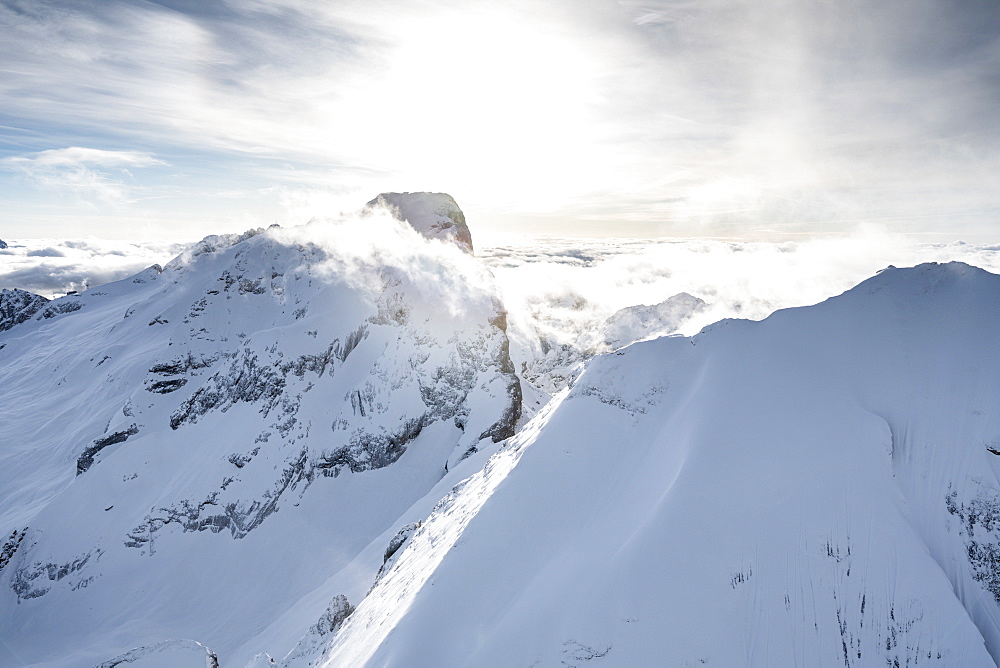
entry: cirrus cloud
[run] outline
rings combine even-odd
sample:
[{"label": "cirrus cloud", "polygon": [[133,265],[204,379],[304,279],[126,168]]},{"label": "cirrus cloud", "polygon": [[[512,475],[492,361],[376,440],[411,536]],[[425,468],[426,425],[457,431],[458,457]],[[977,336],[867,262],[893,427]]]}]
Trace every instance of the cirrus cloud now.
[{"label": "cirrus cloud", "polygon": [[129,200],[133,176],[130,169],[167,165],[164,161],[147,152],[135,151],[116,151],[74,146],[60,149],[51,149],[29,154],[0,159],[1,168],[19,173],[44,188],[72,194],[80,201],[116,205],[126,204]]}]

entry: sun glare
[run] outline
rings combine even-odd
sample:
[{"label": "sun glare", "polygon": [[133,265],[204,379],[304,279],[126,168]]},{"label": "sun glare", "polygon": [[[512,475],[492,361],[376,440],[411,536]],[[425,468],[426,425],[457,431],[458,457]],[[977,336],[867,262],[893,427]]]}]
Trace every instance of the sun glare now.
[{"label": "sun glare", "polygon": [[591,110],[596,99],[594,79],[600,69],[570,36],[495,13],[483,11],[454,18],[438,17],[399,35],[399,41],[380,76],[364,83],[350,123],[357,129],[358,152],[395,166],[397,181],[431,189],[441,184],[483,202],[517,190],[521,204],[535,208],[558,202],[591,184],[587,174],[596,159],[592,148],[596,135]]}]

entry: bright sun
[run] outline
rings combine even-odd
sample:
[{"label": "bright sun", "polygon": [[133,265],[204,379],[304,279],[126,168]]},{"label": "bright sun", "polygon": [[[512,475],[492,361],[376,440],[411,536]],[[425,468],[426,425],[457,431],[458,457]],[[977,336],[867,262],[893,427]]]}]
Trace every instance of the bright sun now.
[{"label": "bright sun", "polygon": [[[399,171],[396,178],[415,187],[446,187],[484,201],[515,191],[524,206],[537,209],[562,202],[592,185],[588,176],[600,159],[593,147],[599,138],[593,116],[600,67],[594,58],[569,36],[483,9],[456,17],[438,16],[423,25],[409,25],[378,77],[359,83],[357,99],[338,102],[337,124],[343,124],[345,107],[358,155],[373,162],[393,164]],[[343,147],[344,127],[330,127],[332,137]]]}]

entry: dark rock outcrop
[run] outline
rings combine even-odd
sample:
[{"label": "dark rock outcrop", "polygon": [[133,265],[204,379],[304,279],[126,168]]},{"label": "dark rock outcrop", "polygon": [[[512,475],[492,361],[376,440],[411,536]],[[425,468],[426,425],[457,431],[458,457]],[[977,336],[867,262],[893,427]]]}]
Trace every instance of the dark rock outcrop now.
[{"label": "dark rock outcrop", "polygon": [[0,571],[10,562],[21,543],[24,539],[27,533],[27,526],[21,530],[15,529],[0,548]]},{"label": "dark rock outcrop", "polygon": [[72,298],[68,297],[54,301],[43,309],[38,317],[39,320],[44,319],[50,319],[60,315],[75,312],[81,310],[83,304],[74,297]]},{"label": "dark rock outcrop", "polygon": [[136,424],[132,424],[127,429],[113,433],[103,438],[95,440],[92,445],[87,447],[80,456],[77,461],[77,476],[88,470],[93,464],[96,456],[100,451],[109,446],[125,442],[129,437],[138,433],[138,428]]},{"label": "dark rock outcrop", "polygon": [[19,324],[28,320],[47,304],[49,300],[42,296],[19,289],[2,289],[0,293],[0,331],[6,331]]}]

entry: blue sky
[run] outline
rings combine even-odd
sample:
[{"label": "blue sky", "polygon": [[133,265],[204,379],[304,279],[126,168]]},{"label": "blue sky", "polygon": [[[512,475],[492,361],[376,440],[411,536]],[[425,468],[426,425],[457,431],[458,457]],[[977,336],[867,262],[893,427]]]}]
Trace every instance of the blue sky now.
[{"label": "blue sky", "polygon": [[514,0],[509,2],[254,0],[199,2],[5,0],[0,6],[0,237],[190,238],[273,223],[294,224],[356,208],[382,190],[436,190],[454,194],[477,231],[499,234],[719,236],[752,239],[782,239],[839,234],[866,225],[938,240],[996,241],[1000,232],[1000,8],[995,1],[891,0],[849,3],[831,0],[649,0]]}]

